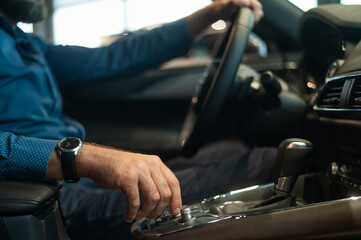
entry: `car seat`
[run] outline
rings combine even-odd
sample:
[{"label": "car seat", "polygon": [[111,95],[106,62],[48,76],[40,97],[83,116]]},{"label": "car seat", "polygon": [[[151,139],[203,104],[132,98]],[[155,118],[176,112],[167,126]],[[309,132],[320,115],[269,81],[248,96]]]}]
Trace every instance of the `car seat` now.
[{"label": "car seat", "polygon": [[46,240],[50,239],[59,240],[66,240],[70,239],[65,230],[62,214],[58,199],[60,194],[59,190],[62,184],[58,182],[52,183],[39,183],[15,181],[0,181],[0,239],[5,240],[22,239],[31,240]]}]

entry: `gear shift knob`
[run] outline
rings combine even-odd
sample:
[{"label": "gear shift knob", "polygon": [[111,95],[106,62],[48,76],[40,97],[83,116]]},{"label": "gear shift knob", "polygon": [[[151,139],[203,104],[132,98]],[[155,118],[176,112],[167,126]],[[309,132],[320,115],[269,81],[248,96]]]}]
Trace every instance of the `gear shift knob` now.
[{"label": "gear shift knob", "polygon": [[294,185],[297,179],[298,175],[302,174],[305,169],[310,162],[311,157],[313,150],[312,143],[306,140],[297,138],[290,138],[282,141],[278,148],[275,165],[276,176],[275,183],[275,189],[284,192],[288,193],[292,191]]}]

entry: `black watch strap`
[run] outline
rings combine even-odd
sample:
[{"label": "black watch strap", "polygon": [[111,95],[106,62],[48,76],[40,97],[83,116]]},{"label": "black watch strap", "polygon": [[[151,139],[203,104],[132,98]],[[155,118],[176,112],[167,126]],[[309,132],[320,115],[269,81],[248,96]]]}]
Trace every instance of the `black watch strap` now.
[{"label": "black watch strap", "polygon": [[75,161],[76,157],[74,153],[72,153],[62,152],[60,157],[61,159],[62,170],[64,181],[68,182],[69,183],[73,183],[78,182],[80,178],[78,176],[76,170],[76,165]]},{"label": "black watch strap", "polygon": [[70,137],[69,137],[62,139],[57,145],[57,150],[61,163],[64,182],[65,181],[69,183],[74,183],[79,181],[79,178],[77,174],[76,167],[76,158],[78,154],[82,147],[82,141],[78,138]]}]

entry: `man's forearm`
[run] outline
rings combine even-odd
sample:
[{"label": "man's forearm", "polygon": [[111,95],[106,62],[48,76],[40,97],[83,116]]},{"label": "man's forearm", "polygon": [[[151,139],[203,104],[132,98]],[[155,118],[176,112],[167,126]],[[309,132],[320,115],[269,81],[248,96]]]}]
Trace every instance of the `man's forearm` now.
[{"label": "man's forearm", "polygon": [[[76,169],[78,177],[85,177],[92,178],[91,174],[89,173],[89,169],[97,170],[102,168],[101,160],[105,158],[108,159],[113,159],[112,152],[121,152],[123,151],[104,146],[101,146],[89,143],[83,143],[82,148],[77,156],[76,161]],[[63,176],[60,158],[55,148],[49,159],[46,175],[47,179],[58,180],[63,179]],[[122,152],[125,154],[126,152]]]},{"label": "man's forearm", "polygon": [[[181,196],[179,182],[173,173],[164,164],[158,156],[133,153],[103,146],[84,143],[82,148],[77,156],[76,163],[77,176],[90,178],[98,185],[107,188],[120,190],[124,192],[128,203],[126,218],[127,222],[145,217],[156,217],[169,205],[174,215],[178,215],[182,206]],[[55,180],[59,180],[63,178],[61,167],[61,162],[55,150],[52,153],[48,163],[47,178]],[[139,209],[140,205],[139,191],[141,191],[146,199],[141,209]]]}]

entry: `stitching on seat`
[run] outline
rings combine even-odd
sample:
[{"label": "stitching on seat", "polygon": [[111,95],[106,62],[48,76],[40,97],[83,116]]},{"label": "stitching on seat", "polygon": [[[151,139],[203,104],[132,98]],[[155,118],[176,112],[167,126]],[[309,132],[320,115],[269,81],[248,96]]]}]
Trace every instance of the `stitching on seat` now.
[{"label": "stitching on seat", "polygon": [[0,196],[0,200],[13,200],[11,199],[16,200],[16,199],[25,200],[32,200],[36,201],[40,198],[31,197],[27,196],[18,196],[4,197]]},{"label": "stitching on seat", "polygon": [[33,202],[26,202],[12,201],[8,201],[6,202],[2,202],[0,205],[1,206],[3,204],[15,204],[13,203],[20,204],[24,204],[37,205],[37,203]]}]

